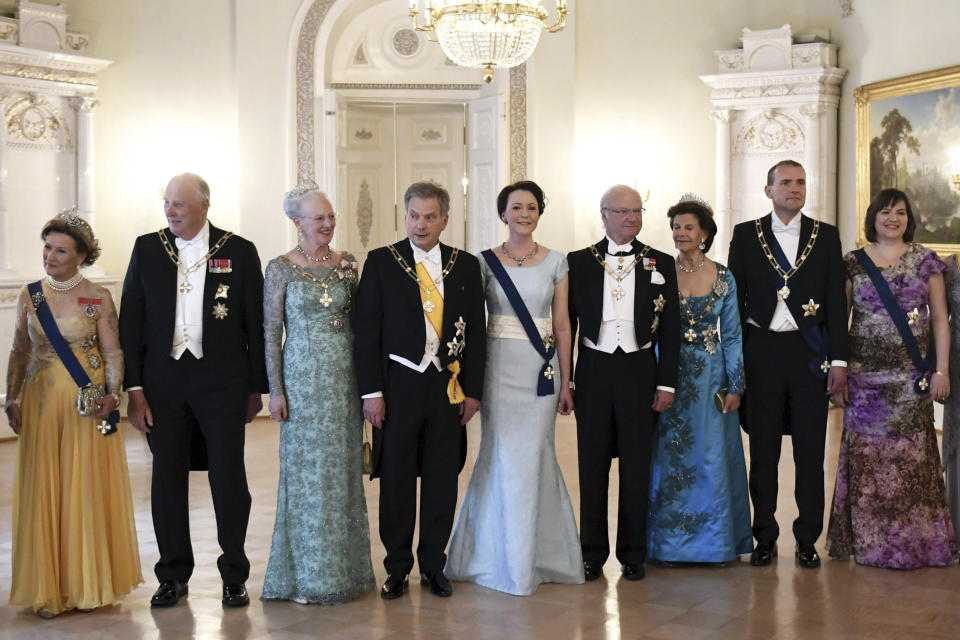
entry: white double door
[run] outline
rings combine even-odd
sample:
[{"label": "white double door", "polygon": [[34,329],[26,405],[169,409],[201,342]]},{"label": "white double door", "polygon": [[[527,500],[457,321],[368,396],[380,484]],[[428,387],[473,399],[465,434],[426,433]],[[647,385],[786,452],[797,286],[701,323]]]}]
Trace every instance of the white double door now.
[{"label": "white double door", "polygon": [[338,212],[337,245],[353,252],[361,263],[370,250],[405,238],[403,195],[408,185],[420,181],[431,181],[445,188],[450,194],[449,222],[441,237],[442,242],[464,248],[466,239],[465,184],[467,153],[464,143],[465,127],[465,106],[461,104],[410,104],[363,102],[345,102],[338,109],[338,135],[337,158],[338,176],[336,208]]}]

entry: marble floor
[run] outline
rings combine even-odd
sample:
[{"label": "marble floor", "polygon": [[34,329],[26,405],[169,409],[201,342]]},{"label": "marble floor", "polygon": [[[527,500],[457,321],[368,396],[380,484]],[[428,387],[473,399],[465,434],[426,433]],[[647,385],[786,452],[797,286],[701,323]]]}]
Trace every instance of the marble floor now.
[{"label": "marble floor", "polygon": [[[18,607],[0,606],[0,637],[5,639],[110,638],[271,638],[287,640],[298,638],[483,639],[508,640],[528,638],[617,640],[631,638],[693,639],[904,638],[960,638],[960,567],[903,571],[875,569],[826,559],[820,571],[803,570],[795,566],[788,532],[796,511],[792,503],[792,453],[787,439],[783,448],[780,487],[781,556],[766,568],[750,568],[746,557],[726,568],[648,568],[646,579],[636,583],[620,580],[616,560],[607,562],[604,578],[581,586],[542,585],[533,597],[514,597],[469,584],[456,583],[453,598],[437,599],[412,582],[410,593],[397,601],[383,602],[375,592],[346,605],[328,607],[259,601],[271,536],[277,483],[277,426],[260,418],[247,429],[247,466],[253,501],[247,549],[253,567],[248,585],[253,600],[248,609],[224,610],[220,603],[220,580],[214,563],[219,552],[209,491],[204,474],[192,475],[191,514],[197,567],[190,584],[190,597],[173,609],[151,610],[148,601],[156,585],[151,569],[157,557],[149,504],[150,457],[144,438],[127,426],[125,433],[145,583],[117,605],[89,613],[70,612],[46,621]],[[11,495],[16,442],[0,442],[0,603],[8,601],[10,584]],[[557,428],[558,455],[576,510],[578,502],[575,425],[571,418],[560,418]],[[832,411],[827,460],[827,496],[829,504],[836,467],[839,413]],[[377,532],[377,484],[365,480],[372,531]],[[375,536],[371,550],[378,583],[384,579],[383,547]],[[470,424],[471,449],[467,469],[471,469],[479,438],[479,424]],[[616,531],[616,473],[611,478],[611,531]],[[461,475],[461,493],[468,477]]]}]

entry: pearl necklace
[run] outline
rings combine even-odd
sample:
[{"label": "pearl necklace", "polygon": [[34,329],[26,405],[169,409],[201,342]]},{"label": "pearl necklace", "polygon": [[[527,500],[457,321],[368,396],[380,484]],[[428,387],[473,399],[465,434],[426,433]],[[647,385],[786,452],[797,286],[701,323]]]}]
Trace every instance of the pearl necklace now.
[{"label": "pearl necklace", "polygon": [[526,255],[519,258],[512,255],[507,249],[505,242],[501,244],[501,249],[505,256],[515,261],[518,267],[522,267],[523,263],[528,259],[536,255],[539,249],[538,245],[535,241],[533,251]]},{"label": "pearl necklace", "polygon": [[85,278],[81,272],[77,271],[77,273],[72,277],[65,281],[58,281],[48,275],[44,277],[50,288],[58,292],[66,292],[76,287]]},{"label": "pearl necklace", "polygon": [[298,244],[295,248],[298,252],[308,260],[313,262],[320,263],[327,261],[332,256],[333,250],[328,246],[328,250],[325,256],[318,258],[313,256],[309,254]]},{"label": "pearl necklace", "polygon": [[684,272],[690,274],[694,273],[698,271],[704,266],[706,257],[703,253],[700,263],[696,267],[690,268],[684,267],[680,255],[677,256],[677,263],[680,269]]}]

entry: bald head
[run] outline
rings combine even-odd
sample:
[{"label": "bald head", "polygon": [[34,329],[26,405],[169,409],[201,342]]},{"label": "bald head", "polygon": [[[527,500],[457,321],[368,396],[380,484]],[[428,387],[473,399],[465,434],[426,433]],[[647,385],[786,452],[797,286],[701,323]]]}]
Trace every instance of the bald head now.
[{"label": "bald head", "polygon": [[608,237],[617,243],[623,245],[630,243],[636,237],[642,226],[642,215],[643,209],[642,198],[636,190],[625,185],[616,185],[606,190],[601,199],[601,216]]},{"label": "bald head", "polygon": [[203,227],[206,221],[210,197],[209,185],[200,176],[190,173],[183,173],[171,179],[164,192],[164,210],[170,230],[173,234],[185,240],[191,240]]},{"label": "bald head", "polygon": [[608,202],[613,198],[619,196],[632,196],[638,199],[641,199],[639,192],[628,186],[620,184],[609,187],[604,193],[601,198],[600,205],[601,209],[608,208]]}]

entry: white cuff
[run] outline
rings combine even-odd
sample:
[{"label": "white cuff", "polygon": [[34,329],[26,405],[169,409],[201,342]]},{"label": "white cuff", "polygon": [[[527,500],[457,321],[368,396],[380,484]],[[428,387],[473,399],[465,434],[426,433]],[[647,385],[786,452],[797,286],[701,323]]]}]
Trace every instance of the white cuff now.
[{"label": "white cuff", "polygon": [[842,367],[846,368],[847,366],[847,362],[842,360],[834,360],[830,362],[830,366],[833,367]]},{"label": "white cuff", "polygon": [[381,398],[383,397],[383,393],[380,391],[376,391],[378,392],[374,392],[367,394],[365,394],[361,396],[362,399]]},{"label": "white cuff", "polygon": [[675,393],[675,388],[666,386],[662,386],[658,385],[655,389],[665,391],[670,393],[673,394]]},{"label": "white cuff", "polygon": [[132,391],[143,390],[143,386],[134,386],[126,388],[126,392],[128,393]]}]

